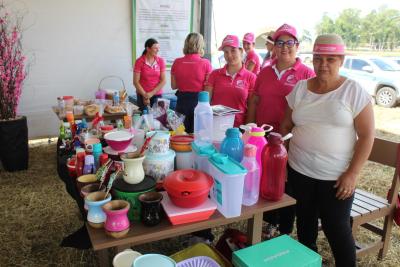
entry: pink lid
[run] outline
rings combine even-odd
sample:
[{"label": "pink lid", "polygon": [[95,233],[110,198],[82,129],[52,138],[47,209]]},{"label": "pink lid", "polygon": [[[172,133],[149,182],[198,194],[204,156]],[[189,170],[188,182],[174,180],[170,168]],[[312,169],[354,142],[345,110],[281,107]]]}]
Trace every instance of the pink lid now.
[{"label": "pink lid", "polygon": [[247,157],[256,157],[257,149],[258,148],[254,145],[250,144],[246,144],[244,148],[244,156]]},{"label": "pink lid", "polygon": [[63,100],[68,100],[73,99],[73,96],[63,96]]},{"label": "pink lid", "polygon": [[252,127],[251,130],[251,132],[264,132],[264,129],[260,127]]}]

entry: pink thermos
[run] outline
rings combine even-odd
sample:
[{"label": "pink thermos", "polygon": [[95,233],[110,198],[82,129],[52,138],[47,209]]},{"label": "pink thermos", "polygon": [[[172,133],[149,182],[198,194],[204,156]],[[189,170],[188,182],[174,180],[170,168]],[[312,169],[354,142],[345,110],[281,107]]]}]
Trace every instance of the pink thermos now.
[{"label": "pink thermos", "polygon": [[262,173],[260,187],[260,191],[261,197],[272,201],[276,201],[282,198],[284,191],[285,187],[286,175],[286,167],[288,156],[286,149],[284,145],[282,136],[278,133],[273,132],[268,135],[268,144],[264,148],[262,152]]}]

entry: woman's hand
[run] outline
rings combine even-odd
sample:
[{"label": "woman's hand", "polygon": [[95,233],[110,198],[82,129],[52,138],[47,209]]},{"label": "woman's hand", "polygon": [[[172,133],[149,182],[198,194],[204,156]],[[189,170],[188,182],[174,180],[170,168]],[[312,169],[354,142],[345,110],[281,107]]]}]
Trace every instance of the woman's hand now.
[{"label": "woman's hand", "polygon": [[357,174],[350,172],[346,171],[339,177],[335,185],[333,186],[338,189],[337,190],[336,196],[339,200],[343,200],[348,198],[352,196],[355,190],[357,178]]},{"label": "woman's hand", "polygon": [[143,103],[145,106],[149,106],[150,104],[150,98],[148,98],[144,97],[143,99]]}]

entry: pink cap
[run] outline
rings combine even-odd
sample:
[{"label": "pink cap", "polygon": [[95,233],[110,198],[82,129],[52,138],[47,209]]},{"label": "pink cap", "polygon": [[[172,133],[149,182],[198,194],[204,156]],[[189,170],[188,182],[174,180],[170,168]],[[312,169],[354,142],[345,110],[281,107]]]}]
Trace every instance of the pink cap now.
[{"label": "pink cap", "polygon": [[244,148],[244,156],[247,157],[256,157],[257,151],[257,147],[254,145],[250,144],[246,144]]},{"label": "pink cap", "polygon": [[292,26],[287,24],[284,24],[278,28],[272,37],[275,41],[282,35],[289,35],[293,37],[297,40],[297,32],[295,28],[295,27]]},{"label": "pink cap", "polygon": [[243,42],[254,43],[255,43],[255,37],[253,33],[246,33],[243,38]]},{"label": "pink cap", "polygon": [[227,35],[223,40],[221,45],[218,50],[222,51],[224,47],[227,46],[233,47],[236,48],[241,48],[242,46],[240,42],[238,37],[235,35]]},{"label": "pink cap", "polygon": [[326,55],[345,55],[345,45],[343,40],[339,35],[333,34],[323,34],[325,35],[320,35],[316,38],[313,49],[313,54]]}]

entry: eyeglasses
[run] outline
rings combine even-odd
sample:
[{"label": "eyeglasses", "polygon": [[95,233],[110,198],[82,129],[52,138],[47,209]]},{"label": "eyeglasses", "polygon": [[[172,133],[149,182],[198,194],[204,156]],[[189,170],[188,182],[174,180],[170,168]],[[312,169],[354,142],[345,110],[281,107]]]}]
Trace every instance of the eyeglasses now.
[{"label": "eyeglasses", "polygon": [[294,40],[289,40],[285,42],[286,41],[281,40],[277,40],[276,42],[275,40],[275,46],[280,47],[278,48],[282,48],[285,44],[288,48],[291,48],[299,43],[298,41]]}]

